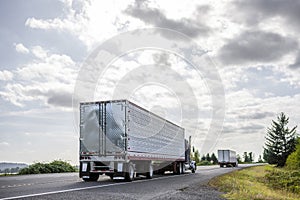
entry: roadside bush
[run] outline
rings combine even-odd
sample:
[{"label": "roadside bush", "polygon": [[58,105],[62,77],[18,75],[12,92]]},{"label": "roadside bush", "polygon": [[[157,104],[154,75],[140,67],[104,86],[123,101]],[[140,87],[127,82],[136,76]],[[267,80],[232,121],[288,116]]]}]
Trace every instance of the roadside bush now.
[{"label": "roadside bush", "polygon": [[59,160],[55,160],[50,163],[40,163],[40,162],[33,164],[28,167],[24,168],[19,171],[19,174],[36,174],[53,173],[72,172],[76,172],[76,168],[72,166],[68,163],[64,161]]},{"label": "roadside bush", "polygon": [[[228,173],[214,178],[209,181],[209,185],[217,188],[223,192],[227,192],[222,196],[227,199],[238,200],[245,199],[276,200],[300,200],[299,186],[299,182],[297,184],[297,178],[299,180],[299,172],[295,171],[288,173],[287,169],[280,169],[276,168],[273,170],[275,166],[267,165],[262,166],[258,166],[246,168]],[[286,187],[288,190],[287,192]]]},{"label": "roadside bush", "polygon": [[272,188],[280,190],[286,190],[286,191],[295,193],[300,194],[300,171],[296,170],[276,169],[271,169],[273,170],[269,170],[267,174],[265,176],[266,183]]},{"label": "roadside bush", "polygon": [[286,167],[289,169],[294,170],[300,170],[300,138],[298,138],[295,152],[294,152],[288,156],[286,163]]},{"label": "roadside bush", "polygon": [[68,163],[63,161],[57,160],[54,161],[49,164],[51,167],[52,173],[68,172],[74,172],[76,171],[75,167],[72,166]]},{"label": "roadside bush", "polygon": [[200,166],[201,165],[211,165],[213,164],[209,161],[206,160],[202,161],[196,164]]}]

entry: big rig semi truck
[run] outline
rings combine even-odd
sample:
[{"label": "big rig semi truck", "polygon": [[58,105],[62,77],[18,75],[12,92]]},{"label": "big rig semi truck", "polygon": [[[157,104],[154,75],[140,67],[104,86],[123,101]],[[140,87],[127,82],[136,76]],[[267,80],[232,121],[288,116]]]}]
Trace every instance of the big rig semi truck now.
[{"label": "big rig semi truck", "polygon": [[223,166],[230,167],[228,166],[236,167],[238,166],[237,155],[236,157],[236,152],[232,150],[218,150],[218,162],[220,166],[221,167],[225,167]]},{"label": "big rig semi truck", "polygon": [[185,134],[183,128],[131,102],[127,100],[114,100],[110,101],[88,102],[80,103],[80,168],[79,177],[86,181],[96,181],[100,175],[104,174],[108,176],[112,179],[121,178],[131,181],[138,175],[143,175],[151,180],[154,173],[158,173],[162,174],[166,171],[172,171],[176,174],[182,174],[188,166],[195,173],[195,166],[190,165],[190,141],[185,140]]}]

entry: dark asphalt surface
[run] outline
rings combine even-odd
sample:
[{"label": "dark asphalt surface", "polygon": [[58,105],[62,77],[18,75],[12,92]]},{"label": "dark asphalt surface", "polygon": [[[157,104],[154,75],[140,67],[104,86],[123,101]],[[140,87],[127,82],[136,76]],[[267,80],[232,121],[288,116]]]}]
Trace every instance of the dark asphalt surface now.
[{"label": "dark asphalt surface", "polygon": [[78,177],[78,173],[49,174],[37,175],[30,175],[3,177],[0,177],[0,199],[12,199],[16,198],[21,199],[222,199],[219,192],[214,189],[207,186],[207,182],[213,177],[239,169],[249,165],[241,165],[237,168],[221,168],[217,166],[209,166],[199,167],[195,174],[188,171],[182,175],[175,175],[169,174],[157,176],[150,180],[140,177],[136,178],[136,180],[132,182],[116,181],[111,181],[109,177],[105,176],[101,176],[97,182],[84,182]]}]

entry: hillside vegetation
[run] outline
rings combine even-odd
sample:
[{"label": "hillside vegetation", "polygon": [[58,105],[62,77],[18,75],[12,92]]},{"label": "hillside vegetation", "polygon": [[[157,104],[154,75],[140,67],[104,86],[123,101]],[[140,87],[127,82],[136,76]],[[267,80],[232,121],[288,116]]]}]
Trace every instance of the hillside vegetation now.
[{"label": "hillside vegetation", "polygon": [[76,170],[77,169],[65,161],[57,160],[56,160],[49,163],[42,163],[38,162],[20,170],[19,173],[20,174],[37,174],[50,173],[54,173],[71,172],[75,172]]},{"label": "hillside vegetation", "polygon": [[266,166],[259,166],[248,168],[241,170],[232,172],[212,179],[209,183],[210,186],[216,187],[227,194],[222,195],[228,199],[238,200],[243,199],[270,199],[274,200],[285,199],[293,200],[300,199],[300,191],[299,187],[300,183],[300,172],[295,170],[281,169],[276,168],[273,166],[268,165]]}]

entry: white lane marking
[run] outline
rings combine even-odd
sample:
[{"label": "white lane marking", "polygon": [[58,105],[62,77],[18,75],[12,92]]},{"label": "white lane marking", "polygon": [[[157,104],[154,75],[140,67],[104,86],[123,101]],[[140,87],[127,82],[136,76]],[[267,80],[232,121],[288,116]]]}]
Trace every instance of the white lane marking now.
[{"label": "white lane marking", "polygon": [[115,183],[105,185],[101,185],[85,187],[77,188],[62,190],[48,192],[32,194],[19,196],[9,197],[4,198],[0,199],[1,200],[8,200],[12,199],[25,198],[39,196],[55,194],[69,192],[84,190],[90,189],[101,188],[111,186],[115,186],[127,184],[144,182],[148,181],[152,181],[157,180],[171,178],[175,177],[191,175],[189,174],[182,174],[184,175],[179,175],[164,177],[160,177],[151,179],[143,180],[139,180],[131,182]]}]

